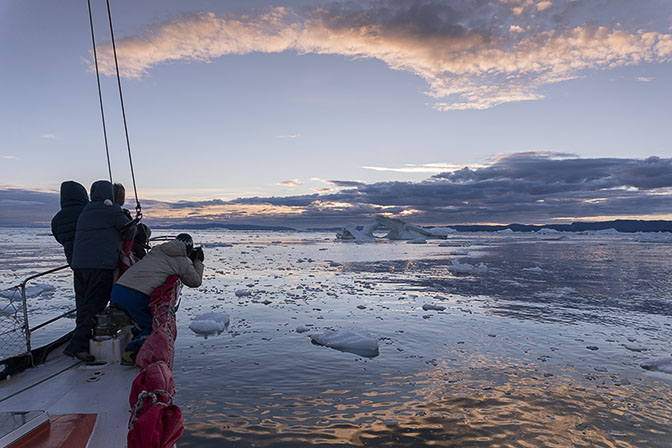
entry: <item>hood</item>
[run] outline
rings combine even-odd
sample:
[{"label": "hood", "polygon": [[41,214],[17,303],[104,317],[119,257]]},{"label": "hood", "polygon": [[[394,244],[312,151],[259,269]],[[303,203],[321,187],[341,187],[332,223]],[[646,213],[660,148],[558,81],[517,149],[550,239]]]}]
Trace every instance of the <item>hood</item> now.
[{"label": "hood", "polygon": [[104,180],[100,180],[93,183],[91,187],[91,201],[103,201],[107,200],[114,201],[114,192],[113,185],[108,181]]},{"label": "hood", "polygon": [[174,257],[187,257],[187,251],[185,243],[181,241],[177,240],[173,240],[163,244],[159,246],[164,253],[169,256]]},{"label": "hood", "polygon": [[68,206],[85,205],[89,202],[88,194],[84,186],[74,181],[65,181],[61,183],[60,192],[60,205],[62,209]]}]

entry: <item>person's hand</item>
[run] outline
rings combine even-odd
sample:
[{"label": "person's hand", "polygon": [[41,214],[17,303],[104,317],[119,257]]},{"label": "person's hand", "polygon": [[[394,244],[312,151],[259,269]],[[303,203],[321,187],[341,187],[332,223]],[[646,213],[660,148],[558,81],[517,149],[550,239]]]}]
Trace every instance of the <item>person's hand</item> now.
[{"label": "person's hand", "polygon": [[194,261],[199,259],[202,263],[204,260],[204,255],[203,248],[201,247],[196,247],[190,257]]}]

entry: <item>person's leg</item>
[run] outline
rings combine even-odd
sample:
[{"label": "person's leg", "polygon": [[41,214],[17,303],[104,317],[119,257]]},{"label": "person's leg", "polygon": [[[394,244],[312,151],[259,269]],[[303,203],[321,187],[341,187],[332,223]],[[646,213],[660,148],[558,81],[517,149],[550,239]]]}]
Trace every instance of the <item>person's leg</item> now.
[{"label": "person's leg", "polygon": [[121,307],[125,310],[140,330],[139,331],[124,350],[137,352],[151,332],[153,320],[148,306],[149,296],[138,291],[119,285],[115,285],[112,291],[111,298],[112,303]]},{"label": "person's leg", "polygon": [[89,279],[89,270],[85,269],[74,269],[74,283],[76,306],[76,317],[75,321],[76,325],[72,338],[65,350],[65,352],[72,354],[84,351],[88,353],[88,336],[82,331],[84,327],[82,326],[85,315],[83,310],[87,292],[87,283]]},{"label": "person's leg", "polygon": [[68,350],[73,353],[89,352],[89,340],[92,331],[96,323],[96,314],[102,312],[105,308],[109,299],[109,295],[112,288],[113,270],[87,269],[77,270],[81,276],[84,291],[82,300],[78,300],[76,324],[76,328]]}]

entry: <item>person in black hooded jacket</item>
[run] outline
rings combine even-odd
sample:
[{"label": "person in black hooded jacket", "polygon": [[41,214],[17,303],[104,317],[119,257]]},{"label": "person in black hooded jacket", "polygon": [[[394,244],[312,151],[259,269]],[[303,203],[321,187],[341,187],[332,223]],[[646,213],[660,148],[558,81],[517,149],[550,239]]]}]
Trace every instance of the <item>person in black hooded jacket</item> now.
[{"label": "person in black hooded jacket", "polygon": [[60,192],[60,202],[61,210],[52,218],[51,225],[52,233],[55,239],[63,246],[68,265],[71,264],[77,221],[82,211],[89,202],[88,195],[84,186],[74,181],[65,181],[61,183]]},{"label": "person in black hooded jacket", "polygon": [[96,314],[102,312],[106,307],[114,281],[114,271],[118,267],[123,238],[132,239],[135,232],[133,221],[127,216],[119,205],[114,203],[114,192],[112,182],[101,180],[93,183],[90,193],[91,201],[85,208],[78,219],[71,265],[74,271],[76,299],[76,326],[73,336],[64,353],[86,362],[96,360],[89,352],[89,339],[96,320]]}]

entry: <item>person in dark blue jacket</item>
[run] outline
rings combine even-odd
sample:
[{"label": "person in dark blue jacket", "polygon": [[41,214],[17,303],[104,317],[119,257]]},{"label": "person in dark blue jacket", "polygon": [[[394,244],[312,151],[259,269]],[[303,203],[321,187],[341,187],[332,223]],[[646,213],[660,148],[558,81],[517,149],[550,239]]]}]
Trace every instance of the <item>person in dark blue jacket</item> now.
[{"label": "person in dark blue jacket", "polygon": [[71,264],[77,221],[82,211],[89,202],[88,195],[84,186],[74,181],[65,181],[61,183],[60,192],[60,203],[61,209],[52,219],[51,226],[53,237],[63,246],[68,265]]},{"label": "person in dark blue jacket", "polygon": [[89,353],[89,339],[96,322],[96,314],[104,310],[109,300],[114,281],[114,273],[118,266],[122,243],[122,236],[126,239],[132,239],[134,231],[132,221],[118,204],[114,204],[114,193],[112,184],[108,181],[95,181],[91,188],[91,201],[83,210],[77,222],[71,265],[74,271],[76,298],[76,327],[72,338],[64,353],[89,363],[96,359]]}]

